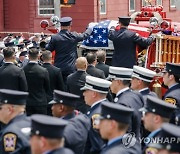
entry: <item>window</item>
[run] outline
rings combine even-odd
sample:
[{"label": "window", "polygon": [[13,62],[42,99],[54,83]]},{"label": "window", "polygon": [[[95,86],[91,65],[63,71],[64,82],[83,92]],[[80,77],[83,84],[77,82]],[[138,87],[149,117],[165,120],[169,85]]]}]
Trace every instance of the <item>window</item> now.
[{"label": "window", "polygon": [[170,7],[175,8],[175,0],[170,0]]},{"label": "window", "polygon": [[129,0],[129,8],[130,12],[135,11],[135,0]]},{"label": "window", "polygon": [[100,14],[106,14],[106,0],[100,0]]},{"label": "window", "polygon": [[39,15],[53,15],[54,13],[54,0],[39,0]]},{"label": "window", "polygon": [[[147,6],[152,5],[151,1],[153,0],[142,0],[142,6]],[[157,2],[158,1],[162,1],[160,0],[156,0],[156,4]]]},{"label": "window", "polygon": [[156,5],[161,5],[162,7],[163,3],[162,5],[162,0],[156,0]]},{"label": "window", "polygon": [[147,0],[142,0],[142,6],[147,6],[148,4],[149,3],[145,1]]}]

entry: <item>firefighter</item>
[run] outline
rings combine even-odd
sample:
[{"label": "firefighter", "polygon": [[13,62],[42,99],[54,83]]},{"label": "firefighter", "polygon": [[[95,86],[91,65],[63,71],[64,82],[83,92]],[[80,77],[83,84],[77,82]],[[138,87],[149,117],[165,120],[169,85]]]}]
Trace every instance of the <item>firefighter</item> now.
[{"label": "firefighter", "polygon": [[64,82],[66,83],[66,79],[68,75],[72,73],[76,70],[75,66],[75,62],[77,58],[77,43],[83,40],[90,35],[92,31],[91,29],[87,29],[84,33],[71,32],[72,18],[70,17],[62,17],[60,20],[61,27],[61,31],[57,34],[52,36],[50,41],[48,45],[46,47],[47,50],[54,51],[55,49],[55,56],[54,65],[62,70],[62,74]]},{"label": "firefighter", "polygon": [[154,39],[153,36],[149,36],[147,39],[143,38],[136,33],[129,30],[128,31],[128,26],[130,22],[131,17],[119,17],[120,30],[116,31],[115,28],[116,27],[111,27],[110,29],[108,38],[112,41],[113,41],[114,49],[114,51],[112,59],[112,66],[121,67],[133,68],[133,65],[136,65],[136,44],[142,47],[146,48],[152,43]]},{"label": "firefighter", "polygon": [[166,86],[168,86],[168,89],[163,98],[166,102],[173,104],[177,106],[177,110],[174,115],[171,122],[177,124],[175,125],[180,125],[180,94],[180,66],[179,64],[175,64],[167,62],[166,65],[165,69],[163,71],[163,81]]}]

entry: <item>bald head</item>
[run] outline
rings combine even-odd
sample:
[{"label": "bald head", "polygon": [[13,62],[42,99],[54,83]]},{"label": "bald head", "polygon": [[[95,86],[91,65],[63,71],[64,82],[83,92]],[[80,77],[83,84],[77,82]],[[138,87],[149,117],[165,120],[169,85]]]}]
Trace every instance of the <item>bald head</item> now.
[{"label": "bald head", "polygon": [[79,57],[76,61],[76,65],[77,71],[78,69],[85,70],[87,69],[87,59],[84,57]]}]

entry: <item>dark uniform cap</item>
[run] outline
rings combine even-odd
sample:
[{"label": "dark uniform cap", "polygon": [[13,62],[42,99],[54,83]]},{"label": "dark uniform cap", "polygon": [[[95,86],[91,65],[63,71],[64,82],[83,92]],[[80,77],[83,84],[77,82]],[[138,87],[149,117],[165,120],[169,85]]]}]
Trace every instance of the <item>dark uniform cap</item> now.
[{"label": "dark uniform cap", "polygon": [[21,105],[25,105],[26,103],[27,95],[28,97],[28,92],[17,91],[15,90],[4,89],[0,89],[0,104],[8,104]]},{"label": "dark uniform cap", "polygon": [[32,41],[26,39],[22,41],[26,44],[24,45],[29,45],[31,42]]},{"label": "dark uniform cap", "polygon": [[173,112],[174,110],[175,112],[176,106],[166,102],[158,98],[152,96],[148,96],[147,99],[145,106],[142,108],[138,110],[140,111],[151,112],[155,114],[159,115],[165,118],[170,118]]},{"label": "dark uniform cap", "polygon": [[104,79],[99,78],[91,76],[86,76],[86,81],[85,86],[80,89],[83,90],[90,90],[95,91],[101,93],[106,93],[104,94],[108,93],[109,88],[111,84],[111,82]]},{"label": "dark uniform cap", "polygon": [[123,17],[117,17],[119,18],[119,22],[123,24],[124,26],[128,26],[130,22],[131,18],[126,16],[121,16]]},{"label": "dark uniform cap", "polygon": [[71,17],[62,17],[60,20],[61,26],[70,26],[72,19]]},{"label": "dark uniform cap", "polygon": [[156,74],[157,73],[153,71],[145,68],[144,67],[134,66],[133,67],[133,72],[132,77],[134,77],[147,82],[152,82],[153,78]]},{"label": "dark uniform cap", "polygon": [[13,36],[13,34],[11,33],[9,33],[8,36]]},{"label": "dark uniform cap", "polygon": [[[180,144],[179,140],[180,136],[180,127],[177,126],[172,124],[166,123],[162,125],[162,128],[159,134],[159,138],[164,138],[162,139],[167,141],[166,142],[152,143],[147,146],[152,147],[158,149],[166,149],[172,152],[179,152],[180,150]],[[170,142],[167,142],[168,141]]]},{"label": "dark uniform cap", "polygon": [[26,51],[22,51],[19,55],[19,57],[21,56],[25,56],[29,53]]},{"label": "dark uniform cap", "polygon": [[54,104],[58,103],[63,104],[69,106],[75,107],[77,103],[78,99],[79,101],[80,96],[76,95],[70,93],[57,90],[54,90],[54,93],[53,100],[48,103],[50,104]]},{"label": "dark uniform cap", "polygon": [[63,132],[65,127],[68,123],[68,122],[62,119],[60,119],[58,118],[45,115],[44,115],[34,114],[36,115],[32,115],[31,118],[32,122],[31,123],[31,135],[35,135],[42,136],[49,138],[62,138],[63,136]]},{"label": "dark uniform cap", "polygon": [[22,44],[18,44],[16,45],[20,48],[23,48],[25,45],[25,43],[20,43]]},{"label": "dark uniform cap", "polygon": [[128,107],[123,106],[123,105],[111,103],[103,102],[101,105],[101,115],[100,119],[112,119],[122,123],[129,124],[130,124],[134,110]]},{"label": "dark uniform cap", "polygon": [[5,47],[12,47],[16,44],[13,42],[7,42],[9,43],[4,43]]},{"label": "dark uniform cap", "polygon": [[167,72],[172,74],[175,75],[179,76],[180,78],[180,64],[176,64],[167,62],[164,70],[163,71],[163,72]]}]

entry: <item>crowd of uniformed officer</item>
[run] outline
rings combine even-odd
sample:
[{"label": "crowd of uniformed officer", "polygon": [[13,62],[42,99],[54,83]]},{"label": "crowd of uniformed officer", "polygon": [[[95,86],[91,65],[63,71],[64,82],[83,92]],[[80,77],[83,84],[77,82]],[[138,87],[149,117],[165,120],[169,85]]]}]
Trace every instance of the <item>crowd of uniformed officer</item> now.
[{"label": "crowd of uniformed officer", "polygon": [[[150,84],[156,74],[154,71],[141,67],[135,65],[134,56],[129,51],[134,52],[136,43],[146,46],[153,42],[151,35],[147,40],[126,29],[129,24],[130,18],[126,17],[120,17],[119,22],[122,28],[118,31],[111,28],[109,34],[109,38],[113,41],[115,49],[114,53],[112,66],[105,65],[105,51],[91,52],[85,57],[81,57],[77,58],[77,43],[90,35],[93,30],[89,28],[83,33],[71,32],[72,18],[68,17],[60,18],[61,27],[61,31],[52,37],[49,43],[41,49],[41,55],[38,47],[39,36],[34,36],[32,45],[28,47],[28,40],[18,46],[18,53],[12,46],[15,44],[8,40],[12,35],[7,36],[5,44],[8,47],[2,48],[2,65],[0,68],[0,120],[1,124],[0,137],[0,154],[60,154],[109,154],[132,153],[136,154],[145,153],[164,153],[180,152],[180,145],[179,141],[180,133],[180,65],[167,62],[165,68],[162,73],[164,85],[169,88],[162,99],[149,89]],[[55,62],[53,66],[52,62],[52,50],[55,50]]]}]

